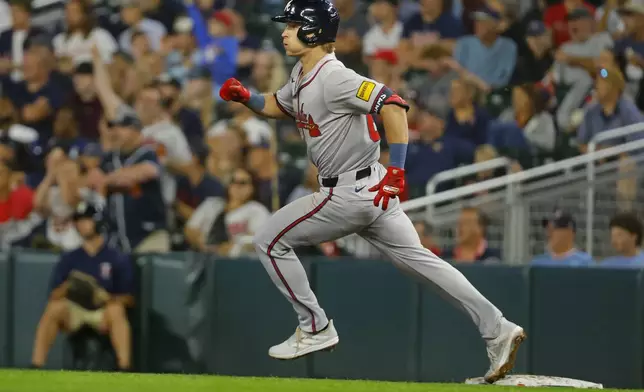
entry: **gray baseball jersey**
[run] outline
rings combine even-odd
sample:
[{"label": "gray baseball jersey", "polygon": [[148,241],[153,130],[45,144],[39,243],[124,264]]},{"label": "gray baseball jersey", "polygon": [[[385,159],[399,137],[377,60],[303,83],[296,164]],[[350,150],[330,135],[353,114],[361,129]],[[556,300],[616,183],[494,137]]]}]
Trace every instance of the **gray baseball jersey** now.
[{"label": "gray baseball jersey", "polygon": [[344,66],[333,54],[328,54],[308,73],[302,76],[302,67],[300,63],[295,66],[286,85],[276,93],[276,98],[282,110],[295,119],[299,132],[306,142],[309,156],[322,177],[332,177],[353,170],[365,168],[378,161],[380,152],[379,147],[380,138],[372,117],[365,114],[378,112],[384,101],[383,84],[360,75]]},{"label": "gray baseball jersey", "polygon": [[465,311],[475,323],[484,338],[491,339],[499,333],[502,317],[501,312],[475,289],[459,271],[423,247],[411,221],[402,210],[398,199],[390,200],[388,209],[384,211],[373,204],[375,193],[368,190],[379,184],[387,171],[379,162],[379,138],[369,113],[378,113],[383,105],[397,102],[391,91],[376,81],[363,77],[348,69],[331,54],[324,57],[310,73],[301,76],[301,65],[297,64],[292,73],[290,82],[276,93],[278,105],[287,114],[295,118],[299,130],[308,146],[308,151],[322,178],[337,177],[332,187],[321,186],[318,192],[302,197],[288,204],[272,215],[253,238],[260,259],[274,283],[295,308],[301,330],[314,333],[327,326],[328,320],[309,284],[306,273],[293,249],[303,246],[314,245],[355,234],[361,236],[398,267],[431,283],[459,308]]}]

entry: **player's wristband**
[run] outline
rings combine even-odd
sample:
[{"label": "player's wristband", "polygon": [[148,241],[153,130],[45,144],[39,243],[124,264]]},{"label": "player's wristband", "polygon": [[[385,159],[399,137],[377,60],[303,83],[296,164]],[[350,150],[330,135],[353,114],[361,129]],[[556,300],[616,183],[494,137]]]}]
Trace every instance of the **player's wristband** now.
[{"label": "player's wristband", "polygon": [[260,112],[264,109],[265,105],[265,99],[263,95],[261,94],[255,94],[251,93],[249,100],[245,103],[246,106],[252,110],[256,112]]},{"label": "player's wristband", "polygon": [[390,165],[399,168],[404,169],[407,152],[407,144],[403,143],[393,143],[389,145],[390,161]]}]

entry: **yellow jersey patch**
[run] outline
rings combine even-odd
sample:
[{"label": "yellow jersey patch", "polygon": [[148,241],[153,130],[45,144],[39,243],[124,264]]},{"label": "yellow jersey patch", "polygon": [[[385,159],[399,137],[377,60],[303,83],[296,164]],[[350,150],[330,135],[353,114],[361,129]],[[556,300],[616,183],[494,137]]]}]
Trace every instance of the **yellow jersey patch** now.
[{"label": "yellow jersey patch", "polygon": [[372,82],[368,81],[364,81],[360,86],[356,94],[356,97],[366,102],[369,102],[371,96],[376,86],[376,84]]}]

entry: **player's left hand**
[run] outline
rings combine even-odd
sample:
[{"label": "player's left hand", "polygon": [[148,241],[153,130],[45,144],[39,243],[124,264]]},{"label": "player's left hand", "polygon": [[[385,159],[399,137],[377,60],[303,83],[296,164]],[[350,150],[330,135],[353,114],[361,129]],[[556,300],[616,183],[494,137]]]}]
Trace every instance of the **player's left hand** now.
[{"label": "player's left hand", "polygon": [[404,191],[405,185],[405,170],[397,167],[389,166],[386,174],[379,184],[374,186],[369,189],[370,192],[378,192],[374,199],[374,206],[379,206],[382,200],[382,209],[386,211],[390,199],[398,197]]}]

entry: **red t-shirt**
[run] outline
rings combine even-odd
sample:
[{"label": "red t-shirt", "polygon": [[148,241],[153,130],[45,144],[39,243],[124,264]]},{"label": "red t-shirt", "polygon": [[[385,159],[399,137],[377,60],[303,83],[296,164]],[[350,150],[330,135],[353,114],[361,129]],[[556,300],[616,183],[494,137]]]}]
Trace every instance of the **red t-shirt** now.
[{"label": "red t-shirt", "polygon": [[[568,29],[568,23],[566,18],[568,14],[568,11],[563,3],[549,6],[544,13],[544,23],[552,32],[553,40],[555,47],[558,47],[571,39]],[[594,16],[595,9],[591,4],[584,3],[583,5],[589,9]]]},{"label": "red t-shirt", "polygon": [[24,185],[22,185],[11,191],[11,192],[6,200],[0,200],[0,224],[11,220],[24,220],[33,209],[33,201],[34,193],[31,189]]}]

